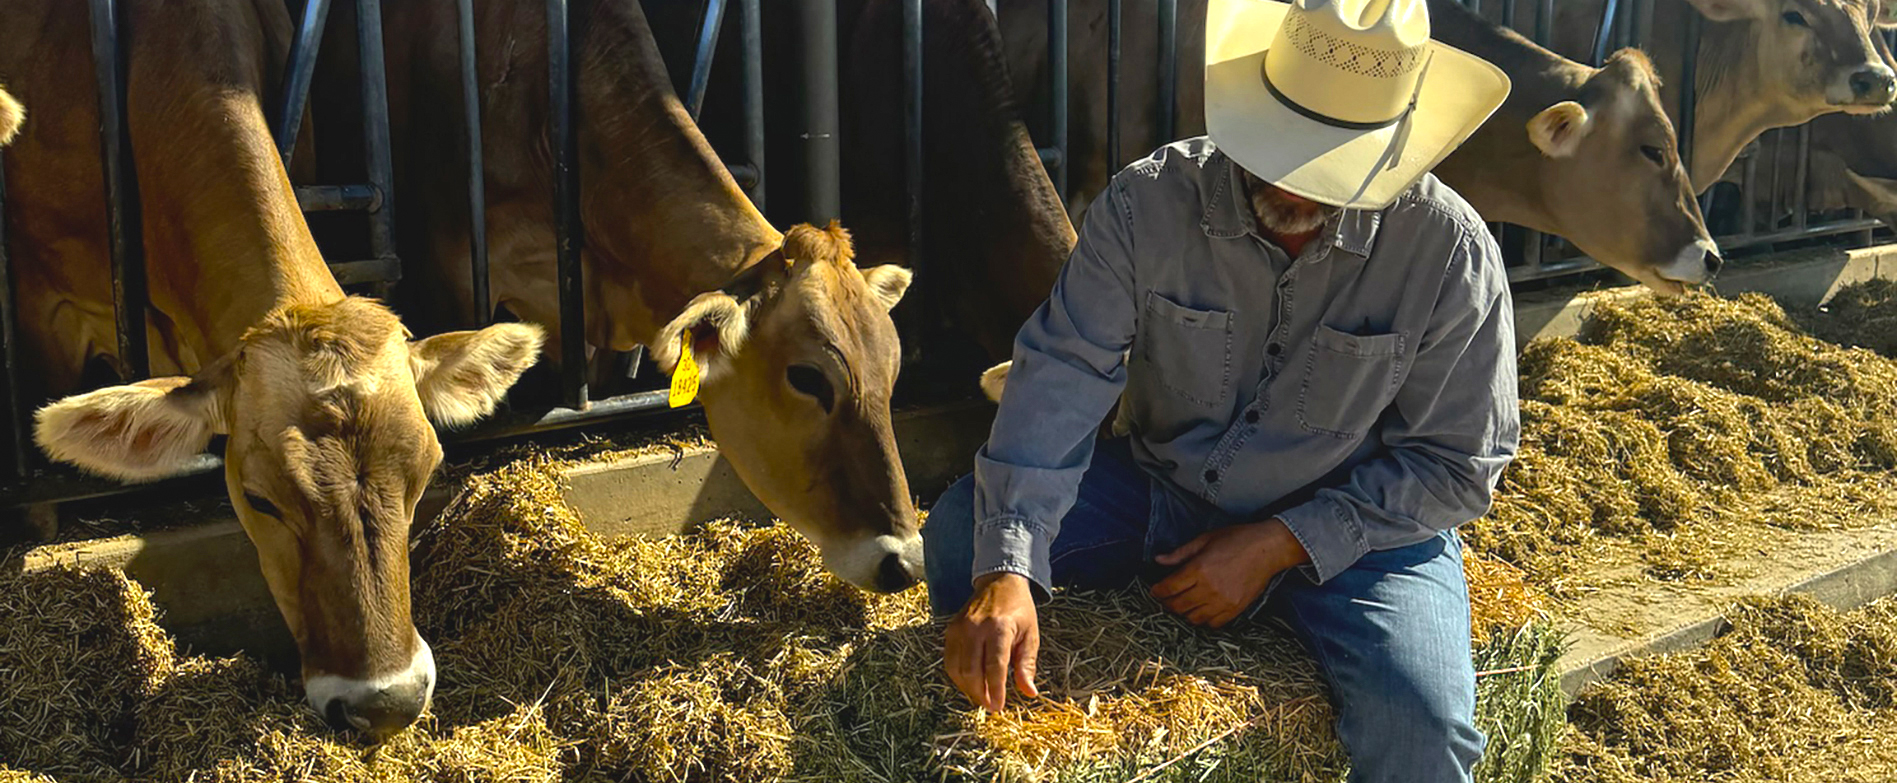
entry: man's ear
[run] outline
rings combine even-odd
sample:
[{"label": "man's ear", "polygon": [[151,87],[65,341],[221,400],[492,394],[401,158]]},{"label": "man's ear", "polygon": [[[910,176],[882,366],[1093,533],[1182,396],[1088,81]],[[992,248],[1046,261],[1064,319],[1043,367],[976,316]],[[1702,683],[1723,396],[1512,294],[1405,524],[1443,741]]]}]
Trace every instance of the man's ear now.
[{"label": "man's ear", "polygon": [[1552,158],[1564,158],[1573,155],[1580,143],[1592,128],[1592,119],[1586,108],[1574,101],[1564,101],[1548,107],[1530,119],[1526,126],[1530,140],[1546,156]]},{"label": "man's ear", "polygon": [[1710,21],[1719,22],[1734,21],[1744,19],[1765,19],[1774,15],[1777,5],[1769,0],[1687,0],[1700,14]]},{"label": "man's ear", "polygon": [[653,358],[662,372],[670,375],[679,363],[681,339],[690,339],[695,363],[699,366],[702,379],[709,379],[720,374],[729,367],[733,357],[741,350],[750,332],[750,308],[725,291],[713,291],[694,298],[678,316],[659,330],[650,349]]},{"label": "man's ear", "polygon": [[228,385],[234,382],[233,362],[221,360],[194,378],[168,377],[109,387],[56,401],[39,410],[35,417],[35,440],[51,459],[71,464],[94,474],[126,482],[152,481],[181,473],[205,449],[214,435],[228,432],[229,424],[224,405]]},{"label": "man's ear", "polygon": [[911,270],[889,264],[885,264],[863,270],[862,274],[872,293],[881,304],[886,311],[893,309],[902,298],[911,284],[913,277]]},{"label": "man's ear", "polygon": [[518,378],[537,361],[545,334],[539,326],[523,323],[503,323],[479,330],[448,333],[409,343],[410,359],[418,394],[427,417],[438,426],[455,427],[470,424],[491,413]]}]

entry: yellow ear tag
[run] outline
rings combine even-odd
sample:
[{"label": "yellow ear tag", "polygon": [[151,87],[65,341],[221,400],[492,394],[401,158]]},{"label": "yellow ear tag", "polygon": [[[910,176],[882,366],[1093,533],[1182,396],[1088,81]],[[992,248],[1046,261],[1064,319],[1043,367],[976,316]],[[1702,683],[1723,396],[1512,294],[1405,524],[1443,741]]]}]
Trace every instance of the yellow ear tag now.
[{"label": "yellow ear tag", "polygon": [[669,407],[676,408],[689,404],[694,401],[699,391],[700,379],[700,369],[693,356],[691,334],[687,331],[680,336],[680,354],[671,378],[668,400]]}]

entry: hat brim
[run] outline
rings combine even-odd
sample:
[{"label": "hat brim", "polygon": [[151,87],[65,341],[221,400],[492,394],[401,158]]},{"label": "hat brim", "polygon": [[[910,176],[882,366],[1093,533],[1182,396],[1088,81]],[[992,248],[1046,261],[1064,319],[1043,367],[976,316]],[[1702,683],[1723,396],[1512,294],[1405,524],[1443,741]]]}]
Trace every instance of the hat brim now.
[{"label": "hat brim", "polygon": [[1261,77],[1264,55],[1291,6],[1271,0],[1212,0],[1209,11],[1204,87],[1205,117],[1208,134],[1221,151],[1250,173],[1286,191],[1320,203],[1348,208],[1379,209],[1387,206],[1473,134],[1506,99],[1510,86],[1507,76],[1491,63],[1433,40],[1428,65],[1409,118],[1390,126],[1367,130],[1341,129],[1306,117],[1273,96]]}]

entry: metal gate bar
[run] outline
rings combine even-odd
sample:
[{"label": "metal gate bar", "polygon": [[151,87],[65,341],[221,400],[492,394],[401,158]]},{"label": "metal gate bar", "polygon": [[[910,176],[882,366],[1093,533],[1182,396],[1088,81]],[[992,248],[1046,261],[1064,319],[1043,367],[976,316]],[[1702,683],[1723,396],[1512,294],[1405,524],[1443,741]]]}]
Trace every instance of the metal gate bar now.
[{"label": "metal gate bar", "polygon": [[694,122],[698,121],[707,85],[725,10],[725,0],[706,0],[694,58],[693,66],[685,100],[686,109]]},{"label": "metal gate bar", "polygon": [[8,248],[6,209],[5,152],[0,149],[0,353],[0,369],[4,369],[6,386],[5,413],[8,430],[11,475],[16,478],[24,477],[31,463],[26,418],[24,414],[26,404],[21,389],[22,370],[18,357],[18,320],[15,290],[16,284]]},{"label": "metal gate bar", "polygon": [[[903,156],[907,225],[907,254],[912,275],[926,280],[923,213],[924,185],[924,28],[922,0],[903,0],[901,26],[902,44]],[[923,296],[918,314],[923,329],[911,331],[912,336],[932,332],[935,325],[929,296]],[[925,346],[918,345],[906,352],[912,354]]]},{"label": "metal gate bar", "polygon": [[[734,169],[740,184],[746,188],[754,205],[762,212],[765,208],[765,132],[762,63],[762,44],[760,0],[739,0],[739,6],[745,134],[745,150],[747,161]],[[736,169],[749,169],[749,178],[745,176]]]},{"label": "metal gate bar", "polygon": [[464,122],[464,139],[467,146],[467,161],[470,257],[473,301],[477,327],[484,327],[492,322],[492,302],[486,228],[484,179],[484,138],[481,126],[481,109],[479,95],[475,24],[471,0],[457,0],[456,11],[459,40],[458,60]]},{"label": "metal gate bar", "polygon": [[[400,268],[395,249],[393,226],[393,173],[387,101],[386,70],[380,6],[381,0],[357,0],[357,28],[362,102],[364,107],[364,147],[369,185],[383,196],[381,207],[368,213],[370,250],[375,261],[391,263],[395,275],[376,283],[385,289],[399,277]],[[378,294],[386,296],[388,291],[379,289]]]},{"label": "metal gate bar", "polygon": [[1067,197],[1068,172],[1071,164],[1068,146],[1068,0],[1048,0],[1048,55],[1050,98],[1049,138],[1047,146],[1039,150],[1043,163],[1048,169],[1057,193],[1064,202]]},{"label": "metal gate bar", "polygon": [[1160,144],[1168,144],[1176,139],[1176,96],[1178,76],[1177,25],[1177,0],[1158,0],[1158,14],[1157,29],[1159,52],[1159,83],[1157,112]]},{"label": "metal gate bar", "polygon": [[1120,101],[1122,42],[1122,0],[1107,0],[1108,16],[1108,64],[1106,112],[1107,132],[1107,171],[1114,172],[1122,165],[1119,114]]},{"label": "metal gate bar", "polygon": [[317,58],[330,6],[329,0],[307,0],[294,36],[281,97],[284,106],[276,115],[277,123],[272,130],[277,143],[280,159],[287,168],[290,164],[296,139],[306,108]]},{"label": "metal gate bar", "polygon": [[125,39],[120,34],[119,5],[113,0],[89,0],[92,51],[97,86],[102,162],[105,185],[119,369],[136,380],[149,376],[149,362],[145,312],[149,303],[138,191],[127,112]]},{"label": "metal gate bar", "polygon": [[561,380],[563,405],[574,410],[585,410],[588,404],[586,332],[581,251],[584,239],[579,212],[579,187],[577,161],[577,128],[573,118],[573,63],[569,34],[569,9],[567,0],[547,0],[550,134],[554,149],[553,201],[555,222],[558,298],[561,326]]}]

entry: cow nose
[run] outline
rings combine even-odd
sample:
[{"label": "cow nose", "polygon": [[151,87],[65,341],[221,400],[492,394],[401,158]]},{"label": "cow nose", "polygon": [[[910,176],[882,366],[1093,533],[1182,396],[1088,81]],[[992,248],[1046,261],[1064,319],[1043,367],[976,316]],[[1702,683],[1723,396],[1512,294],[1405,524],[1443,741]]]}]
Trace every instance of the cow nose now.
[{"label": "cow nose", "polygon": [[1707,250],[1704,255],[1703,260],[1708,280],[1717,275],[1723,265],[1723,260],[1716,250]]},{"label": "cow nose", "polygon": [[901,592],[915,585],[919,580],[919,567],[910,565],[900,554],[892,553],[883,558],[879,566],[876,586],[879,591],[889,593]]},{"label": "cow nose", "polygon": [[331,726],[339,730],[355,729],[367,733],[376,740],[380,741],[414,723],[428,703],[427,682],[417,680],[383,687],[356,699],[339,697],[330,700],[324,710],[324,715]]},{"label": "cow nose", "polygon": [[1849,81],[1853,94],[1860,102],[1873,103],[1889,103],[1897,89],[1897,74],[1888,66],[1881,63],[1871,63],[1851,75]]}]

